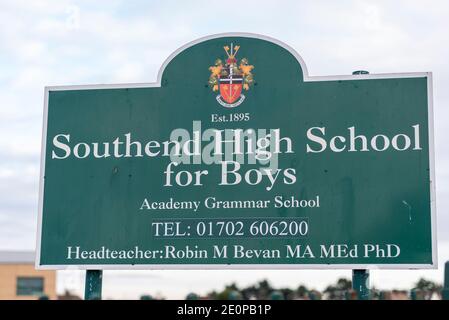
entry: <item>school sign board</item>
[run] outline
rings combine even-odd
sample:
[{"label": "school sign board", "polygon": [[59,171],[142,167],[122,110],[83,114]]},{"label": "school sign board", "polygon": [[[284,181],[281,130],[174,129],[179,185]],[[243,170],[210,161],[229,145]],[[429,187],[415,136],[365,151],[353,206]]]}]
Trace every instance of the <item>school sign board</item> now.
[{"label": "school sign board", "polygon": [[436,251],[433,146],[432,87],[431,73],[367,74],[316,77],[310,76],[302,59],[292,48],[274,39],[258,35],[234,33],[211,36],[190,43],[173,53],[162,66],[156,83],[46,87],[36,267],[42,269],[60,269],[74,267],[85,269],[281,268],[431,268],[437,265]]}]

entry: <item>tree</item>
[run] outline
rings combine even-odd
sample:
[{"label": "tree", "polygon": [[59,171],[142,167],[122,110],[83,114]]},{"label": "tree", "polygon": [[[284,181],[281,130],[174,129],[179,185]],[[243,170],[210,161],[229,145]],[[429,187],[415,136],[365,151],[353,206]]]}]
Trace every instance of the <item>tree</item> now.
[{"label": "tree", "polygon": [[297,288],[296,292],[298,297],[302,299],[306,298],[307,296],[308,298],[309,289],[303,285],[301,285]]},{"label": "tree", "polygon": [[257,298],[260,299],[268,299],[270,294],[274,289],[272,288],[270,283],[266,280],[261,280],[257,285]]},{"label": "tree", "polygon": [[294,296],[294,291],[292,289],[288,288],[282,288],[278,290],[282,293],[282,294],[285,300],[292,300]]},{"label": "tree", "polygon": [[351,290],[352,288],[352,281],[344,278],[339,278],[341,279],[338,279],[336,287],[340,290]]},{"label": "tree", "polygon": [[222,300],[226,300],[230,299],[230,296],[234,296],[236,292],[239,293],[240,293],[240,291],[235,283],[233,283],[231,284],[226,286],[224,290],[222,292],[216,293],[216,299]]},{"label": "tree", "polygon": [[436,293],[440,294],[442,289],[442,286],[430,280],[427,280],[421,277],[415,285],[415,288],[412,290],[420,290],[422,294],[424,299],[427,300],[431,299],[434,293]]},{"label": "tree", "polygon": [[241,290],[242,295],[244,300],[250,300],[257,299],[258,297],[258,292],[257,288],[253,285],[250,286],[245,288]]},{"label": "tree", "polygon": [[335,285],[331,285],[327,287],[324,291],[328,296],[328,299],[335,300],[340,300],[345,298],[345,292],[352,289],[352,281],[344,278],[340,278]]},{"label": "tree", "polygon": [[418,282],[415,284],[415,288],[422,290],[436,292],[434,291],[439,291],[443,288],[442,287],[441,285],[429,280],[423,279],[425,278],[420,278]]}]

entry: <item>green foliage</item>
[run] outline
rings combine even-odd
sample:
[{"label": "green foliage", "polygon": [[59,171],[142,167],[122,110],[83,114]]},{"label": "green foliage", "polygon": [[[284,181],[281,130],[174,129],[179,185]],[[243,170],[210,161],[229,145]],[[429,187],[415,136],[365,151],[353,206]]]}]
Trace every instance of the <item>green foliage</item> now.
[{"label": "green foliage", "polygon": [[[345,278],[340,278],[333,284],[328,286],[322,293],[316,290],[310,289],[303,285],[299,285],[296,290],[288,288],[275,288],[266,280],[262,280],[255,284],[240,289],[235,283],[225,286],[224,290],[220,292],[213,291],[207,296],[211,299],[236,300],[242,299],[245,300],[280,300],[284,299],[289,300],[296,299],[321,300],[324,293],[324,299],[343,300],[352,299],[357,299],[355,291],[352,288],[352,281]],[[442,286],[432,281],[424,279],[419,279],[415,286],[410,292],[403,290],[381,291],[374,287],[370,287],[370,299],[379,300],[388,300],[396,298],[402,299],[398,296],[406,297],[410,293],[410,298],[415,299],[431,299],[434,293],[440,294],[442,290]]]},{"label": "green foliage", "polygon": [[335,285],[329,285],[323,292],[327,295],[328,299],[335,300],[342,300],[347,298],[346,296],[346,292],[352,289],[352,281],[344,278],[339,278],[341,279],[338,279]]},{"label": "green foliage", "polygon": [[416,284],[415,283],[415,288],[421,290],[433,292],[437,292],[441,291],[442,287],[441,285],[429,280],[423,279],[425,278],[420,278]]}]

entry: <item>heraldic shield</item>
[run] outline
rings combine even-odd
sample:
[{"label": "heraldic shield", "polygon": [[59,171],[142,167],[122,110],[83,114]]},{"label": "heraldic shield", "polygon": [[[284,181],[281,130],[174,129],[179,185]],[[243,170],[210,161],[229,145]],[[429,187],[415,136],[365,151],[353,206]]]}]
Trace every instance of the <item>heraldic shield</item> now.
[{"label": "heraldic shield", "polygon": [[220,86],[219,84],[220,94],[222,99],[229,104],[231,104],[238,100],[241,96],[243,84],[243,80],[242,75],[236,75],[232,73],[232,68],[230,68],[229,76],[224,78],[219,79]]},{"label": "heraldic shield", "polygon": [[230,46],[223,46],[227,56],[225,63],[220,59],[215,60],[215,65],[210,67],[211,74],[209,80],[209,84],[214,92],[219,90],[220,94],[216,96],[216,100],[223,106],[227,108],[231,108],[236,107],[244,101],[245,97],[242,93],[243,90],[249,90],[249,88],[254,82],[253,76],[251,72],[254,66],[248,64],[248,59],[242,58],[239,63],[236,57],[236,55],[240,47],[239,45],[234,46],[232,42]]}]

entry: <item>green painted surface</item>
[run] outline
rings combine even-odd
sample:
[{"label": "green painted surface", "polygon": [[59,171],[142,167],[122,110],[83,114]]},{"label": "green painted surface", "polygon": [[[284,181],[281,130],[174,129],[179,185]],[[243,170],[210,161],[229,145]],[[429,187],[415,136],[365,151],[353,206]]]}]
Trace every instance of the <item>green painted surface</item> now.
[{"label": "green painted surface", "polygon": [[[165,68],[160,87],[119,89],[67,90],[49,91],[41,241],[40,265],[76,265],[243,264],[340,264],[432,264],[432,250],[427,77],[353,80],[304,81],[300,64],[289,51],[271,42],[243,37],[230,37],[210,40],[194,45],[179,53]],[[201,129],[280,129],[281,137],[290,137],[294,153],[279,153],[279,169],[292,168],[296,170],[296,182],[290,185],[277,180],[270,192],[265,189],[270,184],[266,175],[260,184],[219,185],[222,173],[220,164],[182,164],[172,170],[208,170],[208,175],[202,178],[202,186],[164,187],[166,166],[170,163],[170,157],[125,157],[52,159],[52,152],[64,154],[52,144],[57,134],[70,134],[70,147],[80,142],[110,142],[131,132],[133,141],[168,141],[173,128],[183,128],[192,133],[192,121],[201,121]],[[288,221],[296,218],[308,220],[308,235],[297,237],[268,236],[186,237],[155,237],[152,221],[178,221],[185,230],[187,218],[232,221],[271,218]],[[232,43],[240,45],[237,59],[247,57],[254,70],[255,85],[243,94],[247,97],[239,107],[228,109],[219,105],[208,83],[210,73],[208,68],[225,55],[223,46]],[[329,148],[319,153],[307,153],[307,144],[316,149],[318,145],[307,138],[307,129],[314,127],[325,127],[327,140],[336,135],[349,137],[348,128],[353,126],[356,133],[372,137],[382,133],[390,138],[400,133],[410,136],[412,146],[404,151],[395,150],[359,152],[332,152]],[[151,201],[204,201],[208,196],[220,200],[270,200],[270,206],[262,209],[206,209],[202,204],[198,210],[139,210],[145,197]],[[67,259],[68,247],[84,250],[135,250],[136,246],[141,250],[161,250],[151,258],[95,259]],[[320,208],[273,208],[274,196],[302,199],[320,199]],[[321,257],[322,246],[340,245],[357,246],[357,257]],[[373,244],[384,250],[387,243],[400,246],[399,257],[364,256],[365,245]],[[256,257],[239,258],[233,255],[236,244],[251,250],[280,250],[280,257]],[[167,258],[167,246],[174,246],[177,250],[187,252],[186,247],[207,251],[207,258]],[[211,123],[211,114],[228,116],[237,113],[249,113],[251,120],[244,122]],[[288,245],[304,248],[308,245],[315,257],[291,258],[286,255]],[[213,258],[213,246],[222,247],[228,245],[228,258]],[[413,125],[419,125],[420,150],[413,150]],[[243,164],[240,173],[262,166]]]},{"label": "green painted surface", "polygon": [[86,272],[85,287],[85,300],[101,300],[102,292],[102,279],[103,275],[101,270],[87,270]]}]

